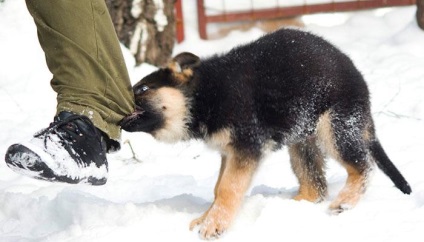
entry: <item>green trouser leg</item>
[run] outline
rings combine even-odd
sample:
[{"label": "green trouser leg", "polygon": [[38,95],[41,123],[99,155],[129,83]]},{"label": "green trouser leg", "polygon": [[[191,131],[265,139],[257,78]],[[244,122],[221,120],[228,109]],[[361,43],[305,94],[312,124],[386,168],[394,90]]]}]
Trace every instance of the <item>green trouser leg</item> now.
[{"label": "green trouser leg", "polygon": [[134,108],[134,99],[128,74],[118,40],[104,0],[26,0],[27,7],[33,17],[37,27],[39,42],[45,53],[47,65],[53,76],[51,83],[52,88],[57,92],[57,114],[62,111],[68,111],[87,116],[92,120],[95,126],[107,134],[111,139],[118,140],[120,136],[120,128],[117,123],[126,115],[132,112]]}]

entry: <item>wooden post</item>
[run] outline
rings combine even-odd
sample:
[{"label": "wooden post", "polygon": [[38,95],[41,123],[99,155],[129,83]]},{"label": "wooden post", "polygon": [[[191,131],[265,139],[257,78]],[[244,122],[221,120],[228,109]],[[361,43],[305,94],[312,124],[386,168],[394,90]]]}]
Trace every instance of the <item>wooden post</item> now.
[{"label": "wooden post", "polygon": [[146,62],[157,66],[161,66],[166,64],[171,56],[175,41],[176,30],[175,17],[174,0],[151,1],[145,0],[105,0],[106,2],[120,42],[130,49],[136,60],[137,65]]},{"label": "wooden post", "polygon": [[417,22],[419,26],[423,31],[424,29],[424,0],[416,0],[417,9],[416,16]]}]

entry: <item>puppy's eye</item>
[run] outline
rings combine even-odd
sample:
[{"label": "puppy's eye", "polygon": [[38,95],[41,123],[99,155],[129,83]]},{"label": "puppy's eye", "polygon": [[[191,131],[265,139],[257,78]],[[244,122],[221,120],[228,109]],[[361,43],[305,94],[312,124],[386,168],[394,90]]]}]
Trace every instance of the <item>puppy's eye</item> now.
[{"label": "puppy's eye", "polygon": [[147,85],[142,85],[144,86],[140,86],[142,87],[140,88],[142,92],[145,92],[150,89]]},{"label": "puppy's eye", "polygon": [[140,95],[144,93],[150,89],[149,86],[145,85],[139,85],[141,86],[137,86],[133,88],[133,91],[135,95]]}]

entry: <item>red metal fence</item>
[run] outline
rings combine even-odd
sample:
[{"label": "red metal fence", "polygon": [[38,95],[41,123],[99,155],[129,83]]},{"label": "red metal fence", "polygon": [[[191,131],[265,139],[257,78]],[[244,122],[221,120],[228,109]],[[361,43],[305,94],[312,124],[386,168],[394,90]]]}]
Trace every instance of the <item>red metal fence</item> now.
[{"label": "red metal fence", "polygon": [[176,0],[175,5],[175,9],[176,27],[176,38],[178,43],[182,42],[184,39],[184,24],[183,17],[182,4],[182,0]]},{"label": "red metal fence", "polygon": [[[250,21],[254,20],[287,17],[291,17],[308,14],[316,13],[349,11],[369,9],[384,7],[399,6],[415,5],[416,0],[341,0],[340,2],[336,0],[328,0],[328,3],[320,3],[308,4],[306,0],[299,0],[300,4],[291,6],[278,6],[280,1],[276,0],[276,6],[271,8],[263,9],[253,9],[238,11],[236,11],[225,9],[225,1],[232,1],[230,0],[221,0],[224,5],[221,10],[214,9],[218,14],[212,14],[208,15],[208,7],[205,3],[205,0],[197,0],[198,18],[198,26],[200,37],[203,39],[207,39],[207,24],[210,23],[244,21]],[[248,2],[252,2],[252,0],[245,0]]]}]

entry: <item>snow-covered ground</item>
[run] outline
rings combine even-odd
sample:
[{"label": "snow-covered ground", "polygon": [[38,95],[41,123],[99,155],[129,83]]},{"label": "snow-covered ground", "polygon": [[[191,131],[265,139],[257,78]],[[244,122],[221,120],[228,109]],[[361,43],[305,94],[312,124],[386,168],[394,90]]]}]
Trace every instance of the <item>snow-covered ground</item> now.
[{"label": "snow-covered ground", "polygon": [[[381,171],[376,171],[369,188],[359,205],[352,210],[336,216],[327,214],[327,207],[342,186],[346,177],[345,171],[331,159],[328,163],[329,199],[319,204],[290,200],[299,187],[290,167],[286,149],[275,153],[265,159],[246,196],[245,202],[231,229],[222,237],[221,241],[345,241],[404,241],[413,242],[424,241],[424,162],[422,152],[424,144],[424,32],[419,29],[415,21],[415,6],[345,14],[330,14],[305,17],[306,29],[329,40],[350,56],[366,78],[372,95],[372,106],[378,135],[388,154],[410,183],[414,192],[409,196],[401,193]],[[110,165],[110,176],[107,185],[98,187],[49,183],[35,180],[15,174],[1,160],[0,165],[0,241],[161,241],[199,241],[197,232],[188,230],[189,223],[207,209],[213,198],[212,194],[220,163],[218,154],[206,148],[201,142],[192,142],[167,145],[158,142],[148,135],[123,133],[123,140],[130,140],[140,162],[133,160],[128,144],[121,151],[108,157]],[[0,4],[0,157],[4,157],[5,151],[10,144],[27,139],[36,131],[48,125],[55,111],[55,94],[48,85],[51,76],[46,67],[43,53],[38,44],[35,27],[23,1],[8,0]],[[256,39],[264,33],[257,28],[246,32],[234,31],[221,40],[201,41],[196,31],[194,0],[184,0],[186,41],[175,47],[175,52],[188,51],[204,56],[228,50],[235,45]],[[133,62],[125,50],[133,83],[152,70],[151,66],[131,67]]]}]

